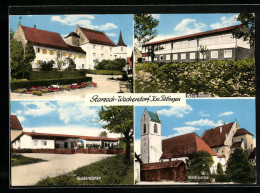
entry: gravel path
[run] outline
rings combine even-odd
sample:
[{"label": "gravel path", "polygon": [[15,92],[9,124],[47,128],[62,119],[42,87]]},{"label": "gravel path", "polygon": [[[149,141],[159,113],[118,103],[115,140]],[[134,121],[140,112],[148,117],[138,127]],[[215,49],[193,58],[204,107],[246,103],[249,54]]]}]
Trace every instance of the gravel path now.
[{"label": "gravel path", "polygon": [[69,172],[78,168],[101,160],[115,155],[107,154],[54,154],[26,153],[21,154],[28,157],[36,158],[40,158],[48,161],[32,164],[20,166],[11,167],[11,186],[28,186],[36,184],[40,180],[48,176],[53,177]]},{"label": "gravel path", "polygon": [[[51,93],[43,94],[42,96],[38,96],[30,94],[11,93],[11,100],[18,100],[23,99],[21,100],[30,99],[38,99],[36,100],[43,99],[51,99],[55,100],[62,99],[71,99],[72,96],[74,100],[75,99],[83,99],[85,94],[90,93],[117,93],[120,91],[119,82],[120,81],[112,80],[107,79],[113,76],[109,75],[97,75],[91,74],[86,76],[92,76],[92,81],[96,83],[97,83],[97,87],[88,87],[80,89],[68,91],[53,92]],[[115,78],[121,76],[114,76]]]}]

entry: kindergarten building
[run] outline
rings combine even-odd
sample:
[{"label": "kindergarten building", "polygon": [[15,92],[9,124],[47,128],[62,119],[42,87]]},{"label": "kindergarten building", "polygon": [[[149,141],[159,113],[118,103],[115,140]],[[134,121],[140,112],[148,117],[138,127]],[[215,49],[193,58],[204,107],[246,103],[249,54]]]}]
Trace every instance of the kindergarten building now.
[{"label": "kindergarten building", "polygon": [[[234,60],[249,57],[254,57],[254,48],[250,46],[249,41],[244,41],[243,38],[234,38],[231,32],[241,25],[236,25],[203,32],[182,36],[172,38],[153,42],[148,43],[142,46],[142,61],[145,62],[192,62],[204,60]],[[202,47],[206,49],[205,55],[201,51]]]},{"label": "kindergarten building", "polygon": [[55,62],[54,67],[60,70],[64,70],[69,66],[69,62],[68,58],[73,59],[76,65],[76,69],[94,69],[95,65],[100,61],[109,59],[112,60],[119,58],[127,60],[127,46],[123,40],[121,30],[120,33],[118,43],[115,45],[111,39],[103,32],[98,31],[76,26],[75,31],[69,34],[63,39],[59,33],[44,30],[36,28],[35,24],[33,28],[25,26],[22,26],[19,21],[18,27],[14,36],[14,39],[20,42],[25,46],[27,42],[31,43],[35,51],[36,57],[32,64],[32,68],[35,70],[40,70],[42,62],[47,62],[52,60]]}]

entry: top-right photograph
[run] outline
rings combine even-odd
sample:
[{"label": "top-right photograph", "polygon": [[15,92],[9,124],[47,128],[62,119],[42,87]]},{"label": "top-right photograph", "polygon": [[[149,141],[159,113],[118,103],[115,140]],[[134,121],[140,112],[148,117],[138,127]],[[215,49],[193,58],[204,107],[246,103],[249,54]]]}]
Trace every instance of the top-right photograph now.
[{"label": "top-right photograph", "polygon": [[134,67],[135,71],[134,78],[134,89],[136,93],[186,93],[188,98],[203,97],[255,97],[255,13],[228,13],[224,14],[134,14]]}]

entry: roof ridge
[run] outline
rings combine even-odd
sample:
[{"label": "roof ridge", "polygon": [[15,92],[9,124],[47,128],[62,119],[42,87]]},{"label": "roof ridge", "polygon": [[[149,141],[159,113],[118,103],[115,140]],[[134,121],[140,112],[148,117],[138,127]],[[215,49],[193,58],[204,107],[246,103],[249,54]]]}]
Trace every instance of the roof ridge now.
[{"label": "roof ridge", "polygon": [[100,33],[105,34],[104,32],[100,31],[99,31],[92,29],[81,27],[79,25],[79,28],[86,30]]},{"label": "roof ridge", "polygon": [[46,30],[41,29],[37,28],[34,28],[26,26],[20,25],[23,27],[34,29],[43,31],[48,32],[55,33],[60,35],[60,33]]}]

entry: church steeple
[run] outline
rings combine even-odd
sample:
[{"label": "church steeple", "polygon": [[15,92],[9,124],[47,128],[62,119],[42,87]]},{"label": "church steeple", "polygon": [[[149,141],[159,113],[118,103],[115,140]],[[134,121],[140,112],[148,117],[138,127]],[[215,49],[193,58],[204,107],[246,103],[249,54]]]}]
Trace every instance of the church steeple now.
[{"label": "church steeple", "polygon": [[120,34],[119,39],[117,45],[118,46],[127,46],[124,42],[122,36],[121,30],[120,29]]}]

